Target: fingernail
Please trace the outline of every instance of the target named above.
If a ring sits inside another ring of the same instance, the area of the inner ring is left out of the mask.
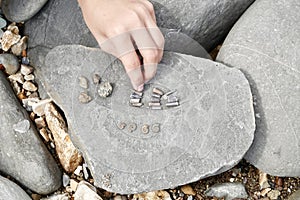
[[[143,91],[144,88],[144,84],[140,85],[137,89],[139,91]]]

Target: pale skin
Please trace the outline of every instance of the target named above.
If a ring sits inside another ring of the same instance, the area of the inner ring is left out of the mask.
[[[164,38],[157,26],[153,6],[148,0],[78,0],[80,6],[83,14],[84,19],[88,27],[96,39],[101,49],[115,56],[121,60],[130,79],[134,89],[138,91],[142,91],[145,83],[152,79],[155,75],[157,70],[157,64],[161,61],[163,54]],[[142,59],[140,59],[136,50],[137,49],[142,57]]]

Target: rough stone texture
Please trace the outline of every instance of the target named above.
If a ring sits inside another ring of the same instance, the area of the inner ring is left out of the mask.
[[[203,0],[200,2],[197,0],[184,0],[180,1],[176,0],[159,0],[155,1],[152,1],[154,5],[158,23],[160,27],[171,29],[175,29],[186,34],[200,43],[205,49],[209,50],[218,44],[226,35],[235,22],[244,11],[254,0]],[[43,45],[50,46],[48,45],[57,46],[61,44],[62,38],[66,43],[62,44],[81,44],[87,46],[95,44],[95,40],[91,39],[91,35],[84,23],[79,6],[76,0],[63,1],[57,0],[50,0],[41,13],[28,23],[25,26],[27,34],[36,36],[29,38],[34,38],[35,41],[30,40],[32,46]],[[65,12],[65,10],[70,10],[73,12]]]
[[[28,114],[19,103],[14,94],[10,86],[2,72],[0,74],[0,154],[0,171],[1,171],[13,177],[31,190],[41,194],[46,194],[54,191],[60,187],[61,183],[61,173],[56,163],[40,139],[38,134],[32,123],[30,123],[30,128],[27,128],[20,132],[14,131],[14,126],[24,120],[30,121]]]
[[[31,200],[31,198],[27,195],[25,191],[24,191],[16,184],[8,179],[1,176],[0,177],[0,200]]]
[[[212,186],[205,192],[206,196],[222,198],[225,198],[225,200],[231,200],[243,198],[241,199],[247,199],[248,195],[247,193],[244,185],[240,183],[223,183],[221,184],[217,184]]]
[[[75,170],[79,165],[82,161],[82,157],[74,146],[69,136],[66,124],[63,118],[51,102],[45,105],[45,116],[48,126],[52,133],[56,147],[56,151],[60,160],[60,162],[63,167],[67,172],[71,173],[75,171]]]
[[[166,53],[155,78],[146,87],[143,101],[146,102],[150,99],[151,87],[156,86],[165,91],[177,89],[176,95],[180,98],[181,105],[175,108],[166,109],[162,111],[152,110],[145,107],[139,108],[130,107],[128,103],[131,92],[131,84],[121,64],[111,56],[102,52],[98,49],[93,49],[81,46],[72,45],[55,47],[46,57],[46,66],[41,69],[43,82],[54,101],[60,106],[65,113],[73,140],[82,152],[95,180],[95,185],[110,191],[121,193],[136,193],[174,187],[225,171],[240,161],[252,143],[255,126],[250,88],[246,79],[240,71],[208,60],[174,53]],[[103,80],[113,83],[114,90],[111,96],[104,99],[98,96],[97,89],[99,85],[91,84],[88,90],[93,100],[86,104],[79,103],[78,96],[82,90],[78,83],[78,77],[85,76],[91,82],[94,73],[99,74]],[[141,133],[142,124],[151,124],[160,122],[161,128],[160,134],[151,132],[146,135]],[[131,133],[127,128],[119,130],[116,124],[122,121],[126,123],[136,123],[138,128]]]
[[[246,159],[263,171],[269,174],[279,176],[300,176],[300,122],[300,52],[299,48],[300,44],[300,5],[298,0],[282,1],[275,1],[261,0],[255,2],[248,10],[238,22],[227,37],[222,47],[217,59],[222,62],[230,66],[241,69],[245,74],[251,84],[252,92],[254,96],[257,128],[254,143],[246,156]]]
[[[29,19],[37,13],[44,5],[47,1],[48,0],[2,0],[1,7],[3,12],[5,16],[9,21],[16,22],[21,22],[25,21]]]
[[[96,189],[96,188],[92,186],[92,185],[87,182],[83,181],[81,181],[78,185],[76,191],[74,195],[74,200],[88,200],[86,199],[95,200],[102,200],[102,198],[97,194]]]

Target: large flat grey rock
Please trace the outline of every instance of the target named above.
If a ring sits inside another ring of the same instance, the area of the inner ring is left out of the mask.
[[[153,1],[157,17],[158,25],[163,28],[170,29],[175,29],[185,34],[199,42],[205,49],[210,50],[221,42],[235,22],[244,11],[254,0],[226,0],[222,1],[218,0],[203,0],[200,2],[197,0],[186,0],[182,1],[174,0],[162,0],[158,1]],[[79,44],[92,47],[98,45],[89,31],[84,22],[77,0],[62,1],[58,0],[50,0],[41,12],[25,24],[25,34],[30,36],[29,44],[29,48],[40,46],[44,46],[52,48],[59,45],[68,44]],[[71,11],[66,13],[66,10]]]
[[[31,198],[27,195],[25,191],[16,184],[8,179],[1,176],[0,177],[0,200],[31,200]]]
[[[121,64],[115,58],[96,49],[73,45],[57,47],[50,51],[46,57],[45,66],[40,69],[42,75],[41,79],[50,95],[65,113],[73,141],[82,152],[95,180],[95,185],[109,191],[121,193],[136,193],[174,187],[198,180],[202,178],[223,172],[239,162],[252,143],[255,126],[254,121],[254,114],[249,84],[244,76],[239,70],[229,68],[221,64],[208,60],[180,54],[166,52],[155,77],[146,87],[143,102],[146,103],[150,97],[150,90],[154,85],[166,91],[176,89],[176,96],[180,98],[180,106],[174,108],[161,110],[151,110],[145,106],[141,108],[130,107],[128,103],[131,92],[131,84]],[[97,93],[98,85],[92,84],[92,77],[93,73],[98,73],[105,80],[111,82],[114,87],[112,95],[105,99],[99,97]],[[159,134],[151,131],[147,134],[141,132],[142,125],[159,123],[161,128]],[[124,130],[117,129],[118,122],[137,123],[137,129],[131,133],[126,126]],[[78,97],[83,90],[91,96],[92,100],[86,104],[79,103]],[[89,80],[89,89],[80,88],[78,79],[83,76]]]
[[[41,194],[48,194],[58,189],[61,184],[61,172],[52,156],[50,154],[41,140],[34,126],[31,122],[27,113],[19,103],[14,94],[9,83],[8,82],[2,72],[0,72],[0,150],[0,171],[13,177],[25,186],[34,191]]]
[[[222,47],[217,59],[222,62],[230,66],[241,69],[245,74],[250,82],[255,102],[256,120],[257,128],[254,143],[246,156],[247,160],[266,173],[278,176],[300,176],[300,110],[300,52],[299,48],[300,44],[300,15],[299,11],[300,7],[299,1],[295,0],[285,1],[276,1],[260,0],[253,4],[236,24],[226,39]]]

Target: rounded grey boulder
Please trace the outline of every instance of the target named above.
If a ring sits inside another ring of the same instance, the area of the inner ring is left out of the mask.
[[[256,122],[257,128],[254,142],[247,154],[245,158],[258,168],[266,173],[277,176],[300,176],[300,101],[300,12],[299,14],[300,4],[298,0],[278,1],[261,0],[255,2],[246,12],[236,24],[226,39],[217,58],[217,60],[230,66],[241,69],[243,71],[250,83],[253,95],[256,115]]]
[[[2,2],[1,7],[4,14],[7,19],[13,22],[22,22],[27,20],[34,16],[45,4],[48,0],[2,0]]]
[[[16,184],[8,179],[1,176],[0,177],[0,200],[31,200],[31,199],[28,195],[24,190]]]
[[[61,172],[57,164],[41,140],[34,126],[30,121],[28,114],[19,103],[12,90],[10,85],[1,71],[0,73],[0,152],[0,171],[11,176],[25,186],[34,191],[41,194],[47,194],[53,192],[61,186]]]

